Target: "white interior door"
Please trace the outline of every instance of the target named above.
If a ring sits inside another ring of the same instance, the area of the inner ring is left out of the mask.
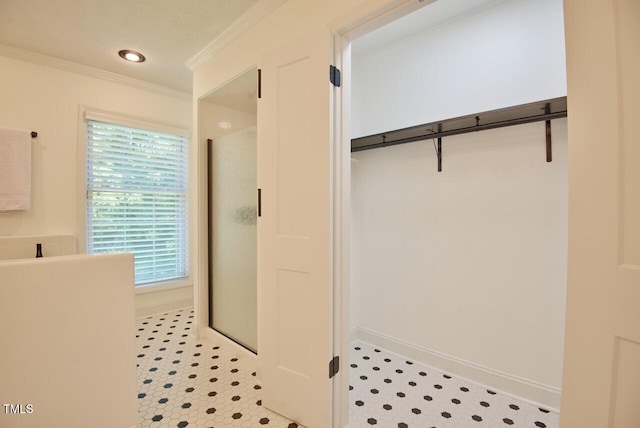
[[[636,0],[605,0],[586,2],[579,0],[565,0],[565,17],[567,44],[570,203],[569,208],[569,250],[566,343],[560,426],[564,428],[583,427],[636,428],[640,425],[640,279],[640,126],[640,51],[637,44],[640,39],[640,3]],[[605,134],[601,134],[603,123],[607,125]]]
[[[263,405],[310,428],[325,428],[331,425],[332,381],[329,377],[329,362],[332,357],[333,327],[332,323],[331,190],[331,119],[333,86],[329,83],[329,68],[331,57],[330,35],[327,31],[265,55],[261,62],[261,85],[258,103],[258,186],[261,190],[261,207],[258,222],[258,329],[259,367],[263,388]]]

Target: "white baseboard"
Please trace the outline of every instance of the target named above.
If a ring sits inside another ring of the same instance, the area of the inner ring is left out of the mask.
[[[151,292],[147,291],[135,294],[136,312],[136,317],[139,318],[176,310],[193,307],[194,303],[193,296],[193,287],[190,285],[176,288],[166,288]]]
[[[136,307],[136,318],[140,318],[162,313],[169,312],[190,307],[194,306],[193,305],[193,299],[185,298],[187,299],[181,299],[152,304],[141,305]]]
[[[516,376],[483,366],[449,355],[412,344],[372,330],[360,327],[351,328],[350,335],[351,342],[359,340],[403,356],[415,361],[428,365],[459,378],[464,378],[470,381],[488,386],[497,391],[546,409],[555,413],[559,412],[561,393],[560,389],[531,380]]]

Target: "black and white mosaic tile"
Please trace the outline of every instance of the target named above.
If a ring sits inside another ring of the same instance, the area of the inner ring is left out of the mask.
[[[502,427],[557,428],[559,424],[559,414],[494,391],[479,384],[457,379],[429,366],[414,362],[395,354],[362,342],[355,342],[351,347],[350,390],[350,428],[373,427],[396,428],[466,428],[481,427],[498,428]]]
[[[294,428],[303,427],[263,407],[261,401],[261,388],[256,376],[256,360],[237,355],[235,349],[225,344],[196,339],[192,335],[193,309],[186,309],[137,320],[138,419],[140,427],[250,428],[259,427]],[[403,357],[361,342],[355,342],[351,350],[350,385],[350,428],[359,428],[375,426],[387,428],[429,428],[506,427],[557,428],[559,423],[558,414],[493,391],[481,385],[457,379],[428,366],[410,361]]]
[[[137,346],[138,410],[139,427],[165,427],[222,428],[233,427],[252,428],[256,427],[299,428],[297,424],[261,406],[261,387],[256,378],[255,360],[237,355],[233,348],[206,340],[197,340],[192,335],[193,310],[186,309],[137,320]]]

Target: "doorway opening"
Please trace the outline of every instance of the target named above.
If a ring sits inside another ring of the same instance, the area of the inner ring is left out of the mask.
[[[427,414],[439,420],[495,420],[500,424],[528,424],[515,409],[533,403],[532,423],[557,426],[562,368],[566,275],[568,183],[566,119],[552,120],[553,162],[545,161],[545,128],[542,122],[442,139],[443,172],[437,172],[438,152],[431,139],[351,154],[350,351],[350,422],[376,422],[388,426],[423,426]],[[351,138],[356,138],[412,126],[566,95],[562,1],[468,1],[439,1],[352,41],[346,62],[351,82]],[[395,419],[395,409],[404,409],[407,413]],[[407,406],[409,398],[418,400]]]

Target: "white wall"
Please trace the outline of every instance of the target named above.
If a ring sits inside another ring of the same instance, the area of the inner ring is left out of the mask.
[[[124,84],[35,63],[14,59],[15,50],[9,50],[12,56],[0,56],[0,127],[22,128],[39,132],[32,144],[32,195],[31,210],[27,212],[0,213],[0,236],[74,235],[79,241],[84,234],[81,215],[83,199],[78,187],[78,164],[79,124],[79,106],[84,105],[97,109],[147,119],[151,121],[191,129],[192,109],[188,96],[178,96],[166,95],[129,84]],[[138,307],[144,309],[143,314],[150,313],[159,301],[166,308],[174,304],[185,305],[192,301],[192,285],[169,292],[171,296],[151,296],[148,289],[144,291],[145,296],[138,297]],[[82,242],[78,242],[78,247],[83,248]],[[20,52],[18,56],[30,56]],[[52,65],[60,62],[51,60]]]
[[[473,10],[401,41],[358,58],[354,63],[354,92],[352,126],[353,135],[357,137],[444,119],[560,96],[566,95],[565,58],[562,4],[561,0],[498,0],[481,9]],[[435,8],[446,8],[451,0],[440,0],[416,13],[424,13]],[[354,52],[357,52],[359,40],[354,40]]]
[[[443,172],[439,173],[432,140],[352,154],[352,327],[365,338],[421,351],[426,358],[451,370],[558,409],[562,367],[566,282],[567,213],[567,142],[566,119],[553,121],[553,163],[545,163],[544,122],[443,138]],[[451,21],[436,28],[353,60],[353,131],[358,136],[539,100],[566,95],[562,6],[561,0],[522,1],[512,0]]]
[[[36,255],[37,244],[41,244],[43,257],[70,255],[77,254],[75,235],[39,235],[37,236],[0,236],[0,260],[10,260],[34,258]]]
[[[203,150],[206,149],[206,139],[215,139],[256,125],[256,114],[247,113],[236,110],[209,102],[205,100],[201,100],[199,104],[199,127],[202,138]]]
[[[195,120],[194,129],[199,130],[196,139],[200,142],[194,158],[199,159],[198,180],[194,187],[198,195],[198,209],[199,219],[195,235],[199,237],[200,243],[198,256],[199,264],[196,293],[196,317],[199,328],[207,325],[208,297],[206,281],[199,280],[206,277],[206,224],[206,167],[203,141],[208,137],[206,126],[202,121],[201,111],[208,109],[207,103],[199,102],[210,93],[259,64],[261,57],[270,51],[294,42],[302,37],[314,34],[327,28],[340,29],[355,19],[362,13],[371,14],[380,9],[388,8],[390,3],[397,5],[404,2],[396,0],[324,0],[295,1],[277,0],[262,0],[276,7],[271,13],[247,28],[240,26],[235,37],[224,37],[212,48],[209,56],[194,69],[193,84],[193,104],[195,111]]]
[[[236,38],[220,40],[207,59],[194,70],[194,108],[198,109],[198,99],[256,64],[268,52],[325,29],[341,30],[358,19],[360,23],[366,23],[369,18],[378,15],[378,11],[399,5],[419,5],[399,0],[309,0],[304,2],[298,1],[285,1],[271,14],[239,34]],[[206,292],[201,288],[207,285],[198,281],[197,300],[197,322],[201,325],[206,325]],[[201,176],[198,184],[198,193],[201,204],[205,196],[204,190],[205,178]],[[344,367],[348,367],[348,353],[344,352],[340,355],[345,361]],[[474,41],[476,34],[468,43],[469,50],[477,46]],[[562,95],[562,90],[555,94],[541,94],[540,98]],[[563,37],[560,32],[559,38],[554,41],[554,45],[562,45]],[[343,91],[348,91],[351,83],[345,78]],[[436,49],[428,54],[433,58],[440,49]],[[445,170],[448,171],[446,149],[445,141]],[[201,259],[206,258],[206,253],[202,252],[198,255]],[[543,34],[548,29],[540,27],[538,31]],[[198,226],[203,227],[203,219],[202,214]],[[439,0],[438,2],[453,2],[457,0]]]
[[[395,0],[312,0],[303,1],[263,0],[259,3],[271,3],[278,7],[272,13],[245,30],[241,30],[232,41],[225,37],[212,51],[211,56],[194,70],[194,106],[196,113],[196,121],[199,116],[199,99],[258,64],[263,55],[274,49],[279,48],[297,41],[301,38],[331,28],[338,30],[364,15],[375,13],[379,10],[388,7],[390,3],[397,5],[404,2]],[[207,298],[206,281],[199,280],[206,277],[205,267],[206,249],[202,242],[206,235],[206,211],[202,209],[206,199],[206,176],[201,163],[196,191],[199,199],[199,217],[197,234],[201,241],[198,257],[200,267],[197,273],[195,296],[196,302],[196,319],[198,330],[202,335],[207,333]],[[334,414],[334,419],[345,425],[348,417],[348,393],[348,370],[341,370],[334,379],[334,401],[340,403],[341,411]],[[334,351],[340,355],[343,367],[348,367],[347,337],[341,337],[334,345]],[[196,124],[193,129],[198,129],[198,142],[207,137]],[[196,155],[199,160],[205,158],[201,144]],[[345,307],[333,308],[335,312],[345,316]]]

